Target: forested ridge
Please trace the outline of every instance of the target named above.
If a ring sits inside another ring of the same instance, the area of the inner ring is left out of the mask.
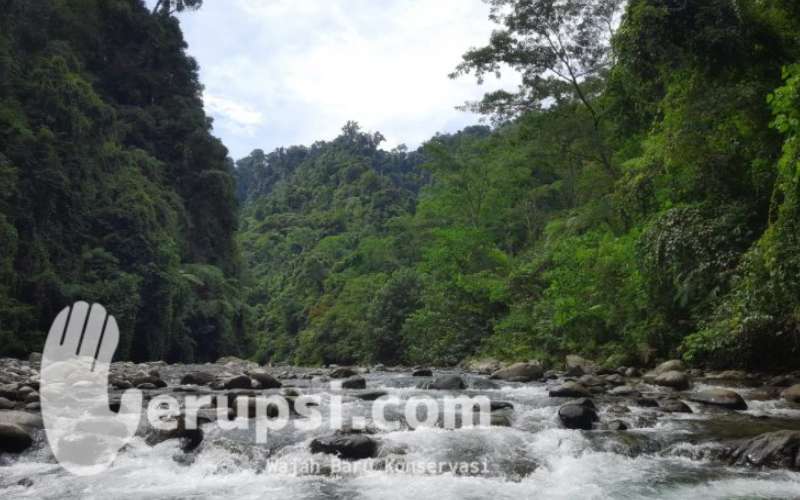
[[[204,113],[196,63],[187,55],[175,11],[199,7],[200,1],[167,1],[148,10],[140,0],[0,1],[0,336],[0,352],[17,356],[40,348],[50,321],[61,308],[77,299],[102,301],[118,318],[123,334],[120,358],[207,361],[226,354],[302,364],[455,364],[471,357],[554,361],[577,352],[615,367],[679,355],[693,364],[773,370],[791,366],[800,352],[800,178],[800,4],[792,0],[489,0],[498,27],[486,46],[467,50],[451,77],[484,79],[496,71],[517,71],[523,78],[517,91],[494,91],[465,107],[485,114],[491,123],[433,137],[418,149],[382,149],[383,137],[350,121],[333,140],[252,153],[233,164]]]
[[[171,13],[200,2],[166,2],[151,11],[140,0],[3,0],[0,4],[0,334],[0,353],[18,355],[41,350],[49,324],[61,309],[77,300],[100,301],[117,317],[121,330],[119,359],[187,361],[213,359],[225,353],[245,354],[248,350],[238,283],[238,254],[233,237],[236,229],[236,204],[231,162],[223,145],[210,134],[211,123],[204,113],[196,62],[186,55],[186,46],[176,18]]]
[[[240,235],[260,360],[288,360],[300,363],[351,363],[362,362],[455,364],[468,357],[561,360],[566,353],[583,353],[614,367],[678,355],[696,364],[773,369],[791,366],[800,350],[800,245],[798,229],[798,131],[800,127],[800,4],[787,0],[681,0],[583,1],[491,0],[492,15],[499,28],[486,46],[468,50],[452,76],[485,75],[511,68],[524,76],[519,91],[490,91],[482,101],[465,105],[492,118],[494,125],[433,138],[415,152],[377,150],[378,136],[347,125],[337,140],[265,153],[258,151],[238,162],[239,195],[243,205]]]

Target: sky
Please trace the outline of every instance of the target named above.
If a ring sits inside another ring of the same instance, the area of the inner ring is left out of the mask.
[[[269,152],[277,147],[333,139],[348,120],[356,120],[366,131],[383,133],[387,140],[382,147],[390,149],[402,143],[414,148],[437,132],[453,132],[479,121],[479,116],[454,109],[465,101],[478,100],[483,93],[500,87],[513,89],[517,83],[513,74],[504,75],[500,82],[491,77],[480,87],[472,75],[453,80],[447,78],[468,48],[485,45],[495,25],[488,20],[489,7],[481,0],[206,0],[200,11],[180,13],[180,21],[189,47],[188,51],[199,63],[206,112],[214,118],[214,132],[229,148],[231,157],[239,159],[258,147]]]

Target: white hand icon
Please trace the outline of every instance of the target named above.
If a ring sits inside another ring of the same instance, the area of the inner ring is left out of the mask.
[[[109,366],[119,341],[119,330],[115,319],[101,305],[76,302],[73,306],[63,309],[56,318],[47,337],[42,359],[40,388],[42,415],[48,440],[55,457],[64,468],[77,475],[91,475],[105,470],[115,458],[118,452],[135,434],[141,416],[142,392],[133,388],[123,394],[119,412],[114,414],[109,407],[108,388]]]

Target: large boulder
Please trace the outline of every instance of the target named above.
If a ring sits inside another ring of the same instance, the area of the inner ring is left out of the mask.
[[[498,379],[521,382],[528,382],[534,380],[541,379],[544,372],[542,365],[537,362],[530,362],[526,363],[522,362],[520,363],[516,363],[506,368],[502,368],[492,373],[491,378]]]
[[[17,425],[0,423],[0,452],[20,453],[30,447],[33,442],[32,436],[27,432]]]
[[[9,410],[10,411],[0,411],[0,424],[4,424],[15,425],[28,432],[32,432],[43,428],[43,421],[41,416],[39,415],[26,412]]]
[[[252,388],[252,383],[251,379],[247,375],[241,374],[242,375],[237,375],[224,380],[222,384],[224,389],[248,389]]]
[[[433,381],[421,383],[418,387],[422,389],[445,390],[462,390],[466,388],[466,384],[463,378],[457,375],[446,375],[435,378]]]
[[[572,429],[592,430],[594,422],[599,420],[595,409],[586,404],[576,403],[570,403],[560,407],[558,413],[559,418],[565,428]]]
[[[258,369],[256,370],[251,370],[246,372],[247,375],[258,383],[262,389],[269,389],[278,388],[282,387],[282,383],[276,379],[273,375],[262,369]]]
[[[800,383],[795,385],[791,386],[781,392],[781,397],[788,402],[800,404]]]
[[[719,388],[715,388],[689,395],[689,400],[703,404],[717,406],[733,410],[745,410],[748,408],[747,404],[740,394],[731,390]]]
[[[211,384],[215,380],[215,376],[208,372],[198,371],[194,371],[186,374],[181,378],[180,383],[182,385],[196,385],[203,386]]]
[[[595,363],[577,355],[572,354],[566,356],[565,363],[566,373],[570,376],[579,376],[593,371],[596,367]]]
[[[660,402],[658,406],[660,410],[669,413],[693,413],[692,409],[688,405],[682,401],[675,399],[669,399]]]
[[[360,376],[354,376],[349,378],[342,381],[340,386],[344,389],[366,389],[366,382],[364,378]]]
[[[795,470],[800,470],[800,431],[784,430],[763,434],[751,439],[738,442],[726,451],[726,456],[731,464],[775,468],[783,468]]]
[[[652,371],[655,375],[659,375],[671,371],[685,371],[685,368],[683,364],[680,360],[670,360],[660,364]]]
[[[590,397],[591,395],[590,391],[583,385],[573,382],[567,382],[562,385],[549,390],[549,397],[567,397],[571,398],[580,397]]]
[[[680,371],[667,371],[657,375],[653,380],[653,383],[660,386],[670,387],[679,390],[684,390],[689,388],[690,382],[688,375]]]
[[[500,361],[490,358],[485,359],[475,359],[465,362],[464,367],[466,371],[485,375],[489,375],[497,371],[503,367],[503,365]]]
[[[336,435],[317,438],[311,441],[310,446],[311,453],[318,453],[333,454],[344,460],[358,460],[376,457],[380,447],[378,442],[374,439],[364,434],[353,434],[351,435]]]

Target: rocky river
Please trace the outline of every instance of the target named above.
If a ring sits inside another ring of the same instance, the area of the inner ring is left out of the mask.
[[[0,492],[1,498],[104,499],[252,498],[301,499],[622,499],[800,499],[800,384],[800,373],[766,376],[735,371],[711,372],[684,369],[680,362],[670,360],[648,371],[627,367],[606,370],[573,355],[558,371],[546,371],[534,362],[504,367],[495,362],[476,363],[459,369],[309,367],[263,366],[229,357],[212,364],[185,365],[114,363],[109,375],[111,408],[124,390],[137,386],[148,399],[161,395],[223,395],[247,398],[268,394],[285,396],[291,401],[302,395],[317,396],[323,423],[332,419],[332,401],[340,401],[343,421],[362,416],[364,429],[292,426],[271,432],[267,443],[256,441],[253,429],[223,429],[219,414],[205,413],[200,430],[157,431],[143,418],[136,436],[120,452],[110,469],[95,476],[73,476],[52,457],[39,415],[39,358],[28,361],[0,359]],[[386,407],[387,418],[398,425],[393,431],[375,427],[370,420],[375,402],[391,397],[400,402],[424,396],[438,401],[453,395],[488,397],[490,425],[445,425],[441,418],[424,425],[415,424],[393,407]],[[227,416],[253,420],[234,407]]]

